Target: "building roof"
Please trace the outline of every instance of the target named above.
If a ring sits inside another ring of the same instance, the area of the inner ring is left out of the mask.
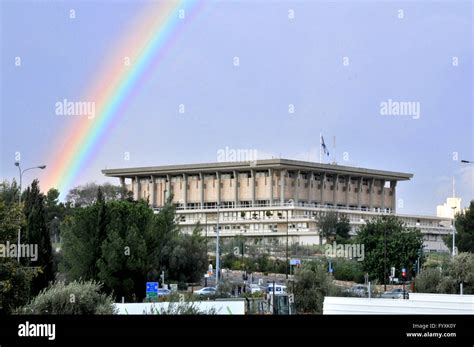
[[[164,175],[169,174],[173,175],[185,173],[190,174],[201,173],[230,172],[234,170],[240,171],[276,169],[298,170],[305,171],[318,171],[330,174],[335,174],[350,175],[354,177],[364,177],[377,178],[389,180],[409,180],[414,174],[389,171],[370,169],[332,164],[324,164],[311,162],[283,159],[266,159],[247,162],[223,162],[175,165],[112,169],[101,170],[103,174],[110,177],[124,177],[126,178],[138,176]]]

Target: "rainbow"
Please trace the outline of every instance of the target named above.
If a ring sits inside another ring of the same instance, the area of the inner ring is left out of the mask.
[[[118,122],[121,112],[138,88],[140,83],[147,75],[147,71],[152,70],[162,58],[185,25],[196,13],[200,6],[197,1],[182,1],[166,0],[158,3],[154,2],[146,4],[142,14],[138,16],[127,32],[127,37],[121,37],[115,48],[111,50],[110,57],[105,62],[100,74],[86,93],[82,100],[89,100],[95,103],[95,112],[94,117],[75,117],[73,123],[59,140],[47,163],[49,167],[45,171],[42,186],[47,189],[54,187],[60,191],[61,195],[66,194],[81,172],[93,159],[112,126]]]

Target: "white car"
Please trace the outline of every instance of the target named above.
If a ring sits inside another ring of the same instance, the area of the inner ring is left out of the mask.
[[[250,289],[250,293],[252,294],[257,293],[261,293],[262,291],[261,287],[257,284],[250,284],[249,289]]]
[[[195,291],[194,290],[194,294],[201,296],[212,296],[216,294],[216,288],[212,287],[205,287],[199,290]]]

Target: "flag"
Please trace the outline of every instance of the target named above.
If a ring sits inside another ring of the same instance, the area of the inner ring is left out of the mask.
[[[325,155],[326,154],[328,156],[329,156],[329,152],[325,143],[324,140],[323,136],[321,136],[321,145],[323,149]]]

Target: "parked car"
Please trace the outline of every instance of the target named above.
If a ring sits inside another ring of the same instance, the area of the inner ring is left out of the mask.
[[[275,284],[275,288],[273,288],[273,283],[271,283],[267,285],[267,293],[271,294],[275,293],[275,295],[286,295],[287,293],[287,287],[284,285]]]
[[[216,294],[216,288],[212,287],[205,287],[199,290],[195,291],[194,290],[194,294],[201,296],[212,296]]]
[[[404,293],[405,294],[405,298],[408,298],[408,294],[409,295],[407,291],[402,289],[403,288],[397,288],[386,292],[381,295],[381,298],[385,298],[400,299],[404,297]]]
[[[364,297],[368,295],[368,288],[364,285],[356,285],[349,289],[349,292],[357,296]]]
[[[261,287],[257,284],[250,284],[249,289],[250,289],[250,293],[252,294],[257,293],[261,293],[262,291]]]
[[[158,297],[163,296],[167,296],[171,294],[171,290],[164,288],[159,288],[157,293]]]

